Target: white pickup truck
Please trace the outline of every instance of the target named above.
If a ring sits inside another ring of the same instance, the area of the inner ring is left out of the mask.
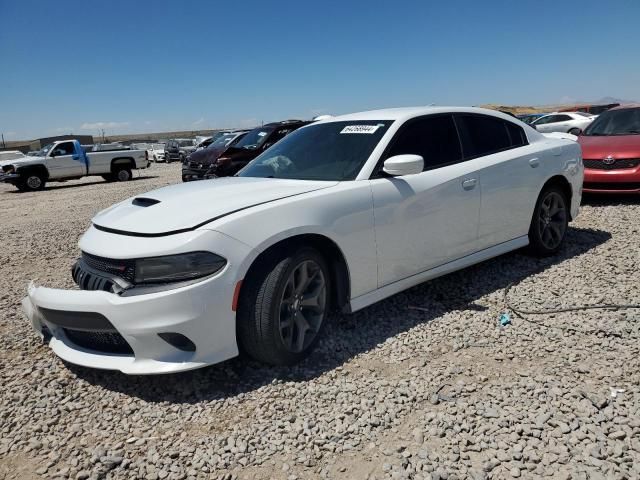
[[[80,178],[86,176],[101,176],[108,181],[126,181],[132,179],[132,169],[146,169],[150,164],[147,152],[143,150],[123,150],[92,152],[86,153],[78,141],[74,140],[65,140],[52,143],[34,154],[15,160],[0,162],[0,181],[12,184],[22,191],[31,191],[42,190],[48,181],[62,181]]]

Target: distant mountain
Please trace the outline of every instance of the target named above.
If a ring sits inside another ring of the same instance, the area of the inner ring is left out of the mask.
[[[603,104],[607,104],[618,103],[623,104],[636,103],[640,103],[636,100],[626,100],[608,96],[607,96],[593,102],[579,102],[582,103]]]

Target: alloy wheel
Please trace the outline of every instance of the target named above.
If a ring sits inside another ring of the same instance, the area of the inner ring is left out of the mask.
[[[292,270],[285,284],[279,310],[279,329],[282,342],[286,349],[293,353],[300,353],[309,346],[317,335],[324,319],[327,301],[326,280],[320,266],[312,260],[305,260],[299,264]]]
[[[26,183],[29,188],[35,190],[40,188],[42,184],[42,182],[41,178],[35,175],[34,175],[27,177]]]
[[[563,240],[566,231],[567,221],[567,216],[565,202],[564,198],[558,192],[552,191],[547,194],[541,202],[538,220],[540,238],[545,248],[551,250],[557,248]]]
[[[130,176],[128,171],[124,169],[120,170],[119,170],[117,174],[117,177],[119,181],[128,181]]]

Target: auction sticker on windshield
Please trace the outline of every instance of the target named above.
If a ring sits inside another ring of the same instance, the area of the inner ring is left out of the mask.
[[[380,125],[350,125],[345,127],[344,127],[340,133],[343,134],[372,134],[376,132]]]

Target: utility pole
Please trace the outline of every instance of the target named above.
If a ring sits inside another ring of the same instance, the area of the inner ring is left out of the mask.
[[[4,135],[2,132],[2,142],[3,148],[6,148],[6,144],[4,139]]]

